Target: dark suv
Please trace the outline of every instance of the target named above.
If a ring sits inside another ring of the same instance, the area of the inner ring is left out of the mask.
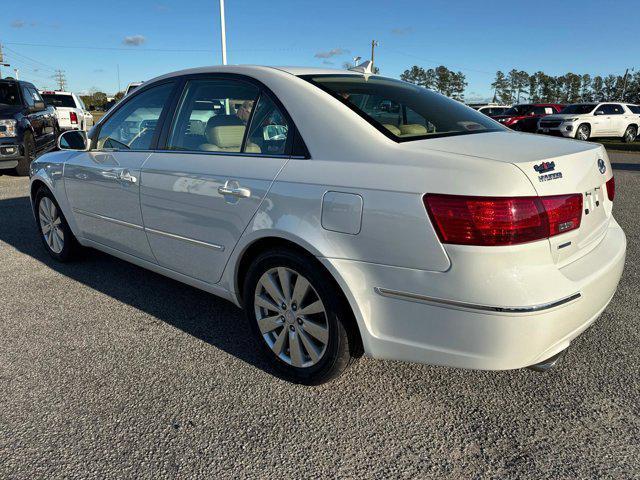
[[[40,154],[47,152],[55,147],[58,130],[54,107],[46,106],[35,86],[30,83],[9,79],[0,79],[0,174],[7,169],[12,169],[18,175],[28,175],[31,162]]]

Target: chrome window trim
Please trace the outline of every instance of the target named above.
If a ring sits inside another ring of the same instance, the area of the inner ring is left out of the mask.
[[[108,149],[93,149],[88,152],[107,153],[131,153],[135,152],[152,153],[188,154],[192,155],[196,154],[201,155],[210,155],[214,156],[218,155],[227,156],[233,156],[263,158],[271,158],[300,159],[305,160],[311,158],[299,155],[289,155],[281,154],[267,155],[260,153],[253,153],[213,151],[187,150],[130,150]]]
[[[385,297],[414,302],[430,304],[436,304],[482,311],[486,312],[507,313],[533,313],[551,309],[572,302],[582,297],[581,293],[576,293],[553,302],[529,306],[520,306],[510,307],[482,305],[433,297],[407,292],[399,291],[378,287],[374,287],[374,291],[378,294]]]
[[[178,240],[204,247],[220,251],[224,251],[225,247],[221,245],[214,244],[174,234],[146,227],[143,229],[147,232],[155,234],[169,238]]]

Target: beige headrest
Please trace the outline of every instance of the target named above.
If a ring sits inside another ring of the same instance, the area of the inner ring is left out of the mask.
[[[425,126],[417,124],[408,124],[406,125],[400,125],[399,129],[403,135],[423,135],[428,133],[428,132]]]
[[[221,148],[226,148],[241,147],[246,127],[243,125],[228,125],[226,126],[220,126],[208,128],[206,134],[207,140],[211,143],[216,145]]]
[[[390,131],[393,134],[398,136],[401,135],[401,131],[400,130],[397,126],[390,124],[383,124],[383,127]]]

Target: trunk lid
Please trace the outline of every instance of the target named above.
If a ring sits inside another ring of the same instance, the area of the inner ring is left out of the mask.
[[[438,138],[423,141],[425,148],[483,158],[513,164],[523,172],[540,196],[548,196],[580,193],[583,197],[583,208],[580,228],[551,237],[549,241],[554,261],[559,264],[568,263],[587,253],[598,244],[605,234],[611,217],[613,203],[608,199],[606,183],[612,176],[612,170],[606,151],[602,145],[586,142],[513,132],[490,133]]]

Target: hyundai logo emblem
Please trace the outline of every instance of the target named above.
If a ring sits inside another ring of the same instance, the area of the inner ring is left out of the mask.
[[[606,171],[606,165],[603,159],[598,159],[597,165],[598,163],[598,168],[601,174],[604,174]]]

